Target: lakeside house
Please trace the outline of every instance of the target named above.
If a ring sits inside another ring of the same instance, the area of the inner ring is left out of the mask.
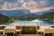
[[[53,32],[54,34],[54,25],[40,25],[42,26],[38,25],[0,25],[0,36],[54,36]]]

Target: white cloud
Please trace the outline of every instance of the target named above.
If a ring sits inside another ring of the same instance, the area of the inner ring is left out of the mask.
[[[51,2],[49,0],[7,0],[7,1],[5,0],[1,2],[7,3],[6,2],[10,3],[12,5],[13,2],[13,5],[15,8],[16,6],[18,7],[18,6],[25,7],[27,6],[27,7],[37,7],[37,8],[45,8],[46,6],[48,6],[48,5],[53,5],[52,1]],[[5,1],[5,2],[4,1]],[[27,2],[26,2],[27,1]],[[52,3],[52,4],[51,3]],[[17,5],[16,5],[17,4]],[[51,6],[50,7],[51,7]]]
[[[25,2],[23,1],[25,0],[21,0],[21,3]]]
[[[40,11],[41,8],[48,8],[51,7],[52,10],[52,7],[54,7],[54,0],[0,0],[0,10],[2,7],[3,9],[13,9],[14,8],[14,9],[24,9],[25,8],[25,9],[33,9],[37,11]],[[42,9],[43,10],[43,9]],[[45,10],[45,9],[44,10]]]
[[[25,1],[21,7],[28,7],[26,5],[27,3]]]

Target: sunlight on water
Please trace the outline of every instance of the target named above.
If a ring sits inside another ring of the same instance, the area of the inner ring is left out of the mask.
[[[44,22],[37,19],[36,20],[32,20],[32,22]]]

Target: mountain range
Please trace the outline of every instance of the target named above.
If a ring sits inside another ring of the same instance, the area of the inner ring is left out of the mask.
[[[49,9],[51,10],[43,11],[32,13],[34,14],[41,15],[45,13],[54,12],[54,9]]]
[[[11,16],[22,17],[31,17],[39,15],[50,12],[54,12],[54,9],[46,10],[48,11],[43,11],[32,13],[31,14],[30,10],[25,9],[23,10],[0,10],[0,13],[6,16],[13,17]]]
[[[28,10],[0,10],[0,13],[6,16],[10,16],[8,17],[13,16],[19,16],[17,17],[24,15],[30,14],[30,11]]]

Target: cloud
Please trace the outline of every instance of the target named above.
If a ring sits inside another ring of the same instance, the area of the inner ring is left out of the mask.
[[[34,9],[32,8],[37,9],[39,10],[41,7],[41,9],[44,8],[50,8],[51,6],[51,10],[53,6],[54,8],[54,0],[0,0],[0,9],[11,9],[15,8],[18,9],[16,8],[20,9],[18,8],[22,9],[26,8],[24,9]]]
[[[33,0],[38,3],[38,8],[42,8],[54,6],[54,0]]]
[[[3,0],[1,1],[13,3],[17,2],[17,0]]]
[[[54,0],[0,0],[1,1],[3,2],[0,2],[0,6],[1,4],[5,4],[7,2],[13,4],[13,6],[18,6],[16,7],[21,6],[23,5],[29,7],[27,6],[31,7],[29,6],[33,7],[36,6],[34,7],[41,8],[54,6]],[[25,3],[26,3],[26,4],[25,5]],[[16,4],[18,5],[15,5]]]

